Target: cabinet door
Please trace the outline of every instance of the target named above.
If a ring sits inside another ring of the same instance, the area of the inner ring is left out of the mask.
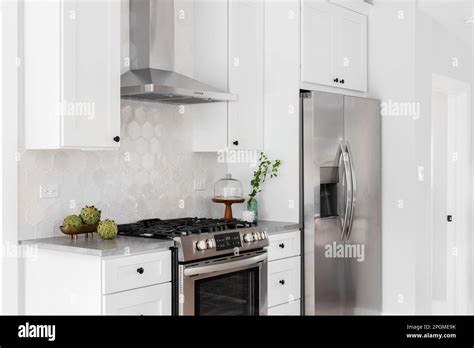
[[[290,232],[269,234],[268,238],[269,242],[269,246],[267,247],[268,253],[268,259],[269,261],[286,258],[294,256],[300,255],[300,239],[301,231],[292,231]]]
[[[299,316],[300,314],[300,300],[295,300],[297,301],[290,302],[280,305],[268,308],[268,315],[282,316],[286,316],[290,315]]]
[[[301,54],[301,79],[306,82],[327,85],[335,85],[334,81],[333,52],[333,45],[335,33],[335,22],[333,16],[334,5],[328,4],[327,2],[319,0],[303,0],[302,4],[301,43],[302,41]]]
[[[103,314],[108,315],[171,315],[171,282],[157,285],[131,290],[103,296]]]
[[[289,258],[268,262],[268,307],[272,307],[278,305],[294,301],[301,298],[300,290],[301,292],[300,256]]]
[[[61,44],[62,48],[61,63],[61,89],[62,93],[59,109],[61,116],[61,147],[119,147],[118,143],[113,138],[120,135],[120,2],[111,0],[86,1],[78,0],[62,0],[61,17]]]
[[[352,11],[338,6],[334,6],[334,13],[333,20],[335,25],[334,50],[333,68],[335,76],[345,81],[340,87],[362,91],[367,91],[367,16]]]
[[[229,103],[229,147],[240,149],[263,149],[263,114],[264,52],[264,5],[263,0],[230,0],[229,29],[229,92],[238,95],[238,101]]]
[[[103,294],[107,294],[126,290],[165,282],[171,280],[171,258],[170,251],[162,251],[136,255],[102,260],[102,271],[103,277],[102,290]]]
[[[193,35],[190,39],[194,44],[194,54],[189,57],[194,63],[194,70],[193,77],[197,80],[224,91],[228,91],[228,6],[227,1],[203,0],[194,0]],[[228,111],[227,102],[188,105],[186,108],[191,110],[193,125],[193,151],[198,152],[219,151],[226,148],[228,141],[227,135],[228,127],[227,115]]]

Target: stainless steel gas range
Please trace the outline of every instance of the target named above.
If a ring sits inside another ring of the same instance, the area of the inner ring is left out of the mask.
[[[119,234],[140,237],[173,239],[176,246],[172,248],[173,262],[173,315],[267,315],[267,253],[265,249],[268,244],[267,233],[256,225],[238,220],[227,221],[215,219],[183,218],[184,219],[163,220],[157,219],[143,220],[133,224],[119,225]]]

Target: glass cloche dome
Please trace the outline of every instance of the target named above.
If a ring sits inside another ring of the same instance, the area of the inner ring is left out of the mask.
[[[226,177],[219,180],[215,183],[214,190],[214,198],[218,199],[227,200],[237,200],[243,198],[243,191],[241,182],[239,180],[232,178],[232,174],[226,174]]]

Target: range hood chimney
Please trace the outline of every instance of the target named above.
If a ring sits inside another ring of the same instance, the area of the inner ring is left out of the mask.
[[[188,104],[233,101],[237,101],[237,96],[225,92],[178,73],[174,72],[174,0],[130,0],[130,70],[121,76],[121,94],[122,98],[177,104]]]

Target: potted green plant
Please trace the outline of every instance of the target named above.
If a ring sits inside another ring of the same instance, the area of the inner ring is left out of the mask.
[[[256,196],[261,190],[261,186],[265,181],[268,177],[273,178],[278,176],[278,172],[281,165],[281,160],[270,161],[264,153],[265,152],[261,152],[259,158],[258,168],[254,171],[252,179],[250,183],[252,189],[249,195],[249,199],[247,203],[247,209],[254,212],[256,221],[258,218],[258,206]]]

